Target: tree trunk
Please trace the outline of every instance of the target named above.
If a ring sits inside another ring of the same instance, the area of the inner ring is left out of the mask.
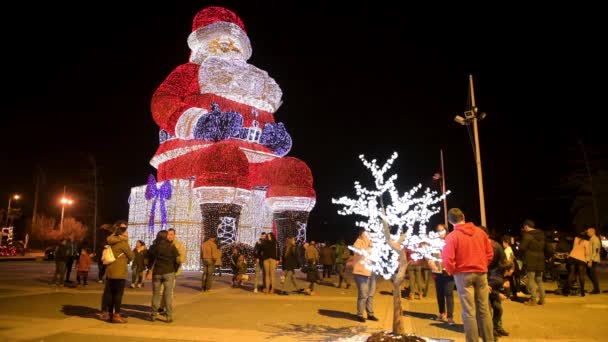
[[[393,286],[393,325],[392,330],[393,334],[397,334],[401,335],[405,334],[405,332],[401,320],[402,314],[401,295],[401,291],[400,286],[404,278],[407,267],[407,263],[400,258],[400,263],[399,267],[398,272],[394,274],[392,278]]]
[[[402,312],[401,299],[400,285],[404,278],[407,267],[407,257],[404,250],[400,247],[405,238],[405,234],[401,234],[400,238],[396,241],[391,239],[389,224],[385,218],[386,213],[383,205],[382,210],[383,232],[387,245],[389,245],[393,251],[399,255],[399,268],[392,278],[393,284],[393,304],[394,308],[393,313],[393,334],[397,334],[404,335],[404,330],[401,323]],[[382,203],[382,199],[380,197],[380,203]]]

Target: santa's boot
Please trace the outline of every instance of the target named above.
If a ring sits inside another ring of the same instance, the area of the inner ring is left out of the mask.
[[[198,174],[195,181],[194,190],[197,201],[201,208],[203,229],[201,236],[203,241],[211,237],[217,237],[218,246],[232,243],[237,241],[237,231],[241,209],[245,203],[250,202],[251,192],[247,184],[248,164],[246,156],[238,147],[225,142],[219,142],[204,149],[199,153],[195,155],[193,170]]]
[[[309,213],[308,211],[291,210],[286,210],[273,213],[273,221],[275,225],[277,233],[277,240],[282,250],[285,244],[286,238],[295,238],[297,244],[303,244],[306,240],[306,230]]]
[[[216,236],[218,247],[236,242],[237,240],[237,230],[242,206],[240,205],[232,203],[204,203],[200,205],[202,216],[203,232],[202,236],[203,242],[209,238]]]

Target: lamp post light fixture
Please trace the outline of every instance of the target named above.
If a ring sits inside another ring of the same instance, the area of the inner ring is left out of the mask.
[[[61,217],[60,226],[60,232],[64,231],[63,230],[63,224],[65,208],[66,205],[70,205],[70,207],[73,203],[73,200],[70,199],[65,197],[62,197],[60,201],[60,202],[62,205]]]
[[[481,164],[480,148],[478,132],[478,121],[482,120],[488,115],[484,112],[478,113],[478,108],[476,107],[473,84],[473,78],[471,74],[469,77],[469,92],[471,101],[470,106],[463,114],[464,116],[457,115],[454,119],[455,122],[467,127],[469,130],[469,125],[473,125],[474,145],[474,151],[477,169],[479,194],[480,207],[481,225],[487,227],[485,208],[485,201],[483,187],[482,167]]]
[[[14,200],[18,200],[21,198],[19,194],[14,194],[10,196],[8,202],[8,206],[6,216],[5,227],[8,227],[8,225],[10,213],[12,201],[14,198]]]

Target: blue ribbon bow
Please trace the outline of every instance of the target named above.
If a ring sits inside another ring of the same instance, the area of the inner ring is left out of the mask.
[[[172,191],[171,184],[169,180],[164,181],[161,186],[157,189],[155,176],[149,174],[145,197],[147,201],[153,199],[149,220],[149,231],[152,235],[154,232],[154,227],[156,207],[157,200],[160,198],[161,225],[161,229],[166,226],[167,222],[167,215],[166,210],[165,201],[171,198]]]

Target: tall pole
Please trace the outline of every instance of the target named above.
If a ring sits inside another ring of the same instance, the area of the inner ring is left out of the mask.
[[[600,229],[597,200],[596,195],[594,188],[593,178],[589,161],[587,155],[585,147],[582,140],[580,138],[578,142],[582,152],[583,156],[588,176],[590,184],[594,218],[595,222],[595,227],[596,231]]]
[[[60,232],[64,231],[63,230],[63,223],[65,207],[66,191],[66,186],[64,186],[64,194],[61,202],[62,202],[61,220],[60,221]]]
[[[98,210],[98,198],[97,177],[97,170],[95,157],[91,156],[91,160],[93,165],[94,177],[94,213],[93,234],[93,242],[94,246],[93,250],[96,251],[97,224]]]
[[[34,204],[33,209],[32,220],[32,224],[36,224],[36,218],[38,203],[40,176],[40,167],[37,165],[35,185]]]
[[[472,109],[474,113],[473,121],[473,125],[475,144],[475,153],[477,169],[478,178],[479,198],[480,203],[481,225],[487,227],[486,219],[485,206],[484,192],[483,187],[483,181],[481,161],[480,148],[478,132],[478,128],[477,109],[475,104],[475,100],[473,82],[473,78],[470,74],[469,78],[471,101]]]
[[[446,189],[445,175],[444,164],[443,149],[440,149],[441,166],[442,182],[442,190],[444,209],[444,224],[446,228],[447,230],[448,228],[447,204]]]
[[[11,203],[13,195],[12,197],[12,194],[9,198],[7,211],[6,216],[6,220],[5,227],[8,227],[9,217],[11,207]]]

